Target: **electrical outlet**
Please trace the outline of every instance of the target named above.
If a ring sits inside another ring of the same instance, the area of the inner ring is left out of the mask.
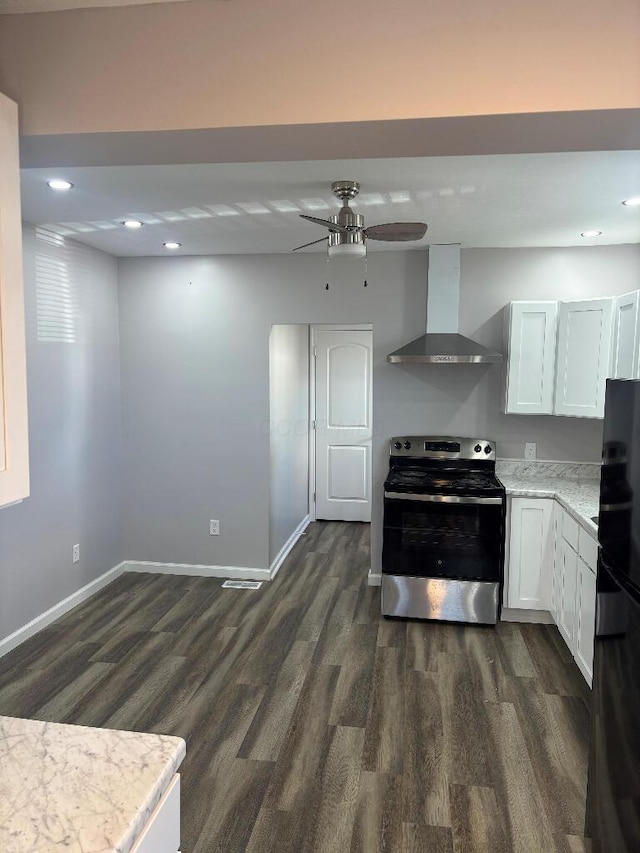
[[[215,536],[220,535],[220,524],[219,520],[215,520],[211,519],[210,522],[210,535]]]
[[[531,443],[527,442],[529,443],[525,443],[525,460],[536,460],[536,443]]]
[[[78,563],[80,559],[80,545],[76,543],[73,547],[72,554],[72,559],[73,563]]]

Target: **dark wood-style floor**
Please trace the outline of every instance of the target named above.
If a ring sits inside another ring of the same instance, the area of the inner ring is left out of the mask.
[[[275,580],[258,591],[222,590],[219,580],[129,573],[0,660],[0,713],[53,721],[174,734],[186,738],[188,753],[182,768],[183,853],[290,852],[391,853],[577,853],[582,850],[589,715],[586,688],[555,627],[502,623],[492,628],[384,620],[379,616],[379,589],[367,587],[368,525],[317,523],[309,527]]]

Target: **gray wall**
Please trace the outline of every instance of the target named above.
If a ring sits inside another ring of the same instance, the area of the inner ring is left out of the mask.
[[[503,307],[511,300],[561,299],[568,300],[620,294],[640,287],[640,245],[602,247],[542,249],[472,249],[461,252],[460,330],[493,348],[503,351]],[[430,421],[435,427],[444,429],[449,425],[454,434],[481,433],[497,441],[500,457],[523,458],[525,441],[537,442],[537,458],[599,462],[601,449],[602,422],[598,420],[541,416],[503,415],[504,367],[480,367],[445,370],[435,366],[419,369],[401,368],[429,385]]]
[[[567,300],[621,294],[640,287],[640,245],[624,245],[607,247],[540,249],[471,249],[462,252],[461,327],[471,332],[482,343],[503,351],[503,305],[512,300],[558,299]],[[505,366],[497,369],[486,369],[474,390],[465,388],[465,377],[460,373],[459,384],[451,388],[461,401],[469,390],[468,404],[463,407],[464,416],[454,422],[462,426],[466,416],[471,417],[471,405],[475,411],[475,427],[497,441],[500,457],[523,458],[525,441],[536,441],[538,458],[599,462],[601,453],[602,421],[551,416],[502,415]]]
[[[0,639],[7,635],[122,561],[120,373],[119,369],[116,260],[102,253],[47,234],[25,225],[24,248],[31,481],[31,496],[21,504],[0,509]],[[45,313],[57,296],[66,299],[67,312],[53,325],[45,323]],[[72,546],[80,543],[81,561],[72,565]],[[53,337],[68,337],[65,341],[44,340]]]
[[[271,563],[303,519],[307,516],[309,500],[308,484],[309,462],[309,327],[305,325],[274,325],[271,330],[269,343],[270,369],[270,460],[269,559]]]
[[[269,418],[269,334],[272,323],[372,323],[374,328],[373,567],[379,566],[382,508],[381,486],[387,465],[387,441],[390,435],[404,432],[479,434],[498,440],[499,455],[523,457],[524,441],[537,441],[539,458],[598,461],[602,423],[552,417],[505,416],[501,412],[504,368],[497,366],[399,366],[386,363],[387,353],[425,331],[427,257],[425,251],[372,253],[368,272],[369,288],[362,287],[360,262],[344,261],[332,264],[332,288],[325,292],[326,260],[322,255],[146,259],[120,260],[120,322],[126,465],[126,557],[130,559],[260,567],[269,565],[269,438],[264,426]],[[639,285],[640,247],[616,247],[518,250],[465,250],[462,254],[461,331],[502,350],[502,308],[510,299],[565,298],[625,292]],[[208,536],[208,518],[221,518],[221,537]]]

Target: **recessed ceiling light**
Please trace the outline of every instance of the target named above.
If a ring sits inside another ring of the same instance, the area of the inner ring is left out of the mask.
[[[595,237],[601,236],[602,232],[603,231],[597,230],[587,230],[582,232],[581,231],[581,236],[586,238]]]
[[[170,241],[162,243],[164,244],[162,245],[167,249],[171,250],[175,250],[180,248],[182,244],[179,242]]]
[[[130,219],[122,222],[122,225],[127,228],[133,230],[139,229],[139,228],[143,227],[143,222],[139,220]]]
[[[63,179],[52,179],[47,182],[47,185],[50,189],[58,191],[63,191],[70,190],[74,185],[67,180]]]
[[[640,206],[640,196],[636,196],[627,199],[622,202],[623,205],[628,206]]]

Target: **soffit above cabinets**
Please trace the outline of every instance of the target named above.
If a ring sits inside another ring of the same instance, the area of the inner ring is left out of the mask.
[[[85,8],[114,7],[155,3],[178,2],[184,2],[188,0],[0,0],[0,14],[11,14],[49,12]]]

